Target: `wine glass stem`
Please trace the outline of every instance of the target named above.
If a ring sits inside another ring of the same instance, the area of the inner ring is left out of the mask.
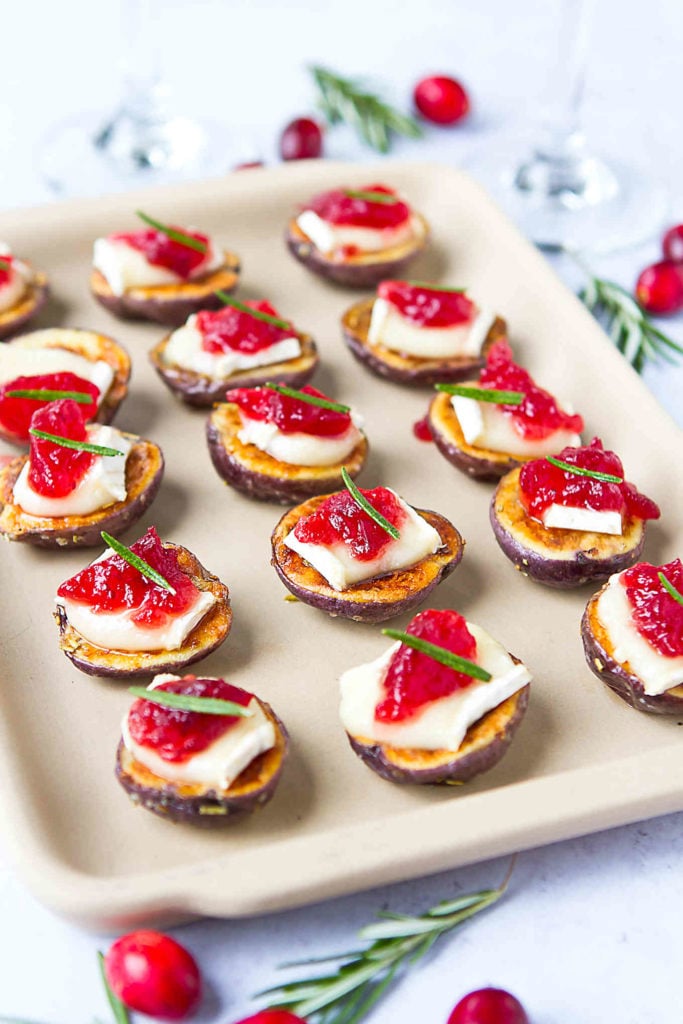
[[[546,106],[538,148],[539,152],[548,159],[565,159],[582,148],[584,140],[580,128],[582,103],[588,53],[589,29],[594,7],[594,0],[561,0],[558,24],[556,53],[552,53],[546,94],[549,98]]]

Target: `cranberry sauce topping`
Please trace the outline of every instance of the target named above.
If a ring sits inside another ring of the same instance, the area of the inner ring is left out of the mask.
[[[14,269],[12,265],[14,257],[10,255],[1,254],[0,259],[7,267],[0,266],[0,288],[8,285],[11,281],[14,273]]]
[[[296,398],[284,395],[265,387],[238,388],[228,391],[226,397],[228,401],[236,403],[243,414],[250,419],[272,423],[283,433],[303,433],[318,437],[336,437],[346,433],[352,422],[349,414],[328,409],[310,404]],[[320,391],[308,385],[300,389],[303,393],[332,401]]]
[[[295,332],[292,325],[285,329],[251,316],[247,313],[232,307],[227,306],[219,311],[202,311],[197,314],[195,325],[201,334],[203,350],[215,354],[236,351],[248,354],[256,353],[292,336]],[[257,311],[279,318],[279,315],[272,305],[265,301],[248,301],[244,304]]]
[[[660,567],[641,562],[622,573],[619,578],[621,583],[626,589],[628,599],[633,611],[633,620],[639,633],[662,655],[668,657],[683,656],[683,606],[664,587],[659,578],[660,571],[679,593],[683,593],[683,565],[679,558]]]
[[[414,436],[421,441],[425,442],[429,442],[433,441],[433,436],[431,428],[429,424],[429,418],[427,414],[423,418],[415,422],[412,428]]]
[[[128,715],[128,726],[130,734],[135,743],[153,750],[165,761],[173,763],[185,762],[206,749],[242,720],[240,716],[228,716],[208,714],[164,707],[139,697],[133,704]],[[230,701],[246,708],[253,699],[253,695],[221,679],[201,678],[189,675],[180,679],[166,681],[153,689],[156,690],[196,697],[215,698]]]
[[[344,544],[349,555],[360,562],[377,560],[391,543],[395,543],[388,533],[358,506],[348,491],[340,491],[326,499],[313,513],[300,519],[293,532],[300,542],[327,546]],[[396,495],[385,487],[380,487],[369,490],[361,490],[362,496],[399,531],[407,516]]]
[[[444,291],[412,285],[405,281],[382,281],[378,287],[378,296],[388,302],[398,310],[403,318],[421,327],[436,328],[447,328],[464,325],[473,320],[476,308],[474,303],[462,292]]]
[[[372,184],[353,190],[339,189],[317,194],[303,208],[313,211],[322,219],[332,224],[375,229],[392,229],[404,224],[411,216],[410,208],[405,202],[399,201],[390,203],[373,201],[348,195],[348,191],[368,193],[382,193],[389,196],[396,196],[395,191],[382,184]]]
[[[15,398],[7,397],[7,392],[19,390],[29,390],[48,389],[54,391],[62,391],[79,392],[89,395],[92,400],[88,403],[78,403],[84,420],[92,419],[96,415],[99,391],[96,385],[70,372],[20,376],[20,377],[0,385],[0,426],[18,440],[28,441],[31,418],[36,411],[47,404],[47,400]]]
[[[145,535],[131,546],[131,550],[161,574],[175,590],[175,595],[144,576],[120,556],[114,554],[85,568],[63,583],[58,590],[58,596],[87,605],[96,613],[117,613],[129,611],[133,622],[143,628],[155,629],[161,627],[169,618],[186,612],[196,601],[198,592],[192,581],[179,567],[177,551],[164,547],[154,527],[150,527]]]
[[[50,441],[40,439],[31,435],[28,479],[30,485],[35,492],[50,498],[64,497],[72,492],[79,484],[97,457],[92,453],[67,448]],[[71,399],[62,399],[43,406],[33,413],[30,423],[31,428],[76,441],[87,441],[87,432],[81,406]]]
[[[522,503],[530,516],[540,521],[545,510],[553,504],[599,511],[615,511],[624,516],[645,520],[660,518],[660,510],[654,502],[638,492],[634,485],[623,480],[623,467],[620,459],[614,452],[604,449],[601,440],[595,437],[588,446],[564,448],[557,457],[560,461],[586,469],[619,477],[623,483],[612,483],[585,476],[575,474],[555,466],[544,458],[528,462],[522,467],[519,480]]]
[[[403,721],[412,717],[427,705],[472,685],[475,681],[472,677],[441,664],[427,655],[401,644],[391,659],[383,684],[386,696],[375,708],[375,720],[389,723]],[[451,610],[428,610],[417,614],[411,621],[405,632],[444,648],[452,653],[469,660],[476,660],[476,641],[468,629],[466,621],[459,613]]]
[[[481,371],[479,380],[482,386],[493,389],[524,392],[524,399],[520,405],[502,405],[498,407],[510,418],[515,429],[522,437],[534,440],[540,440],[559,430],[567,430],[579,434],[584,426],[582,416],[566,414],[559,407],[554,397],[547,391],[537,386],[529,373],[513,361],[510,347],[507,341],[503,339],[494,344],[488,353],[486,366]]]
[[[169,270],[185,281],[189,279],[207,259],[210,254],[210,239],[204,234],[173,226],[174,230],[203,243],[206,249],[203,253],[168,237],[164,232],[153,229],[148,229],[132,232],[111,234],[109,237],[112,242],[121,242],[140,252],[148,263]]]

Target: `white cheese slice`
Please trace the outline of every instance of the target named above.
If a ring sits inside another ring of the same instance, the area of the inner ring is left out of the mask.
[[[33,274],[30,268],[23,262],[14,258],[11,266],[11,270],[7,282],[0,287],[0,312],[4,312],[16,306],[24,297],[33,278]],[[0,242],[0,257],[12,255],[10,247],[5,242]]]
[[[565,447],[581,446],[581,436],[566,429],[557,430],[543,439],[532,439],[523,437],[515,428],[513,419],[507,415],[494,403],[481,402],[471,398],[454,395],[451,399],[451,404],[459,422],[466,443],[471,446],[497,452],[538,458],[556,453]]]
[[[615,511],[605,511],[551,504],[540,517],[544,526],[549,529],[563,529],[614,535],[622,535],[622,518],[620,513]]]
[[[423,519],[408,505],[396,496],[406,514],[406,519],[400,529],[400,538],[396,540],[391,539],[379,558],[368,561],[355,560],[342,542],[331,547],[298,541],[293,529],[285,539],[285,544],[300,555],[322,575],[333,589],[342,591],[363,580],[411,566],[438,550],[442,542],[438,531]]]
[[[126,748],[138,762],[163,779],[177,783],[200,784],[220,790],[228,789],[241,773],[255,758],[273,748],[276,742],[275,727],[254,697],[246,708],[252,713],[249,717],[243,717],[224,734],[202,751],[182,762],[169,762],[160,757],[153,749],[135,742],[131,737],[128,722],[128,713],[123,717],[122,728],[123,741]],[[174,675],[157,675],[148,688],[154,689],[164,683],[182,678]]]
[[[335,465],[343,461],[353,450],[361,439],[359,427],[362,422],[359,417],[352,416],[352,423],[345,432],[337,436],[321,437],[301,432],[286,433],[278,429],[275,424],[250,418],[241,410],[242,429],[238,432],[238,439],[245,444],[252,444],[275,459],[288,464],[311,467]]]
[[[411,217],[398,226],[379,229],[349,225],[339,225],[328,222],[311,210],[305,210],[297,217],[297,224],[301,230],[321,253],[329,255],[346,246],[353,246],[362,253],[370,253],[379,252],[407,242],[413,238],[422,234],[422,224],[417,218]]]
[[[462,743],[468,728],[488,712],[525,686],[532,678],[524,664],[516,664],[504,648],[480,627],[468,622],[467,626],[477,642],[476,662],[493,675],[489,682],[474,680],[470,686],[426,705],[410,718],[400,722],[390,723],[375,720],[375,708],[387,697],[383,684],[390,662],[401,643],[394,644],[375,661],[347,670],[340,679],[341,697],[340,716],[345,729],[350,735],[405,749],[442,750],[456,751]]]
[[[13,488],[13,501],[29,516],[46,517],[84,516],[126,499],[126,463],[133,441],[114,428],[100,425],[92,425],[87,428],[87,440],[91,443],[121,451],[123,455],[111,456],[96,456],[94,461],[75,489],[63,497],[53,498],[41,494],[34,490],[29,481],[29,461],[25,464]]]
[[[668,690],[683,684],[683,656],[668,657],[657,651],[638,631],[632,619],[632,610],[625,587],[621,584],[621,574],[615,574],[610,578],[597,603],[596,611],[598,619],[607,632],[613,647],[612,656],[621,665],[628,663],[630,669],[642,682],[645,693],[653,696],[663,694]]]
[[[495,318],[495,314],[489,308],[482,308],[475,311],[474,319],[470,322],[449,327],[423,327],[405,318],[395,306],[386,300],[378,297],[374,300],[368,336],[368,343],[375,346],[380,345],[397,352],[422,358],[450,358],[463,355],[478,355]]]
[[[22,376],[70,372],[96,385],[100,392],[100,400],[108,392],[114,377],[114,369],[106,362],[101,360],[93,361],[65,348],[53,347],[40,347],[40,339],[34,339],[31,334],[0,346],[0,385],[12,381]],[[51,333],[41,331],[34,334],[39,335]]]
[[[105,278],[112,292],[116,295],[121,295],[132,288],[145,287],[182,283],[186,280],[168,268],[154,265],[148,262],[143,253],[122,241],[104,237],[96,239],[94,244],[93,265]],[[208,248],[203,260],[191,273],[190,280],[201,278],[223,266],[224,262],[223,252],[209,239]]]
[[[238,371],[284,362],[298,358],[301,353],[301,344],[297,337],[285,338],[268,347],[253,353],[245,353],[231,350],[221,353],[206,352],[202,347],[202,335],[196,326],[196,314],[192,314],[185,325],[172,333],[166,346],[163,357],[165,364],[180,367],[214,379],[228,378]]]

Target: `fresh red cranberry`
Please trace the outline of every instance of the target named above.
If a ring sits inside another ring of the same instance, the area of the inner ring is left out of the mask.
[[[245,170],[253,168],[263,167],[264,165],[263,161],[256,160],[252,161],[249,161],[236,164],[233,168],[234,171]]]
[[[683,224],[679,224],[669,229],[663,236],[662,246],[664,258],[675,262],[683,262]]]
[[[304,1019],[286,1010],[272,1009],[268,1010],[261,1011],[238,1022],[235,1024],[307,1024]]]
[[[486,988],[468,993],[454,1008],[448,1020],[448,1024],[529,1024],[529,1019],[523,1007],[516,997],[503,990],[494,988]]]
[[[429,442],[433,441],[433,436],[429,421],[428,415],[425,415],[424,417],[413,424],[413,433],[416,438],[424,442]]]
[[[129,1008],[162,1020],[184,1020],[198,1007],[201,996],[201,977],[196,962],[186,949],[169,936],[150,930],[140,930],[120,937],[112,946],[105,957],[105,972],[108,984],[117,997]]]
[[[683,305],[683,270],[675,263],[670,260],[664,260],[648,267],[643,270],[638,279],[635,290],[636,298],[643,309],[649,313],[660,315],[672,314],[680,310]]]
[[[321,127],[313,120],[309,118],[297,118],[289,123],[283,131],[280,140],[280,154],[283,160],[295,160],[313,158],[317,158],[322,155],[323,139]]]
[[[431,76],[423,79],[416,84],[414,91],[414,104],[425,119],[439,125],[449,125],[457,123],[466,117],[470,110],[470,101],[467,93],[463,86],[456,80],[447,76]]]

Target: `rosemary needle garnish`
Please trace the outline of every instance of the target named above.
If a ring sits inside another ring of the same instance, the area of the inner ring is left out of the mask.
[[[143,686],[132,686],[127,689],[132,695],[163,707],[218,716],[245,717],[251,717],[253,713],[246,707],[231,701],[215,698],[193,695],[181,694],[155,689],[150,690]]]
[[[520,405],[524,400],[525,396],[523,392],[499,390],[495,389],[469,387],[464,385],[446,384],[439,383],[434,386],[436,390],[452,395],[498,404]]]
[[[573,474],[590,478],[609,483],[620,484],[624,482],[622,477],[611,474],[592,470],[565,462],[552,456],[547,456],[545,460],[558,468]]]
[[[102,531],[101,538],[113,551],[144,576],[163,588],[173,595],[177,594],[175,588],[166,580],[164,576],[152,567],[143,559],[129,548],[106,532]]]
[[[382,205],[395,205],[402,201],[397,196],[379,191],[353,190],[345,190],[344,194],[348,197]]]
[[[125,453],[119,450],[104,446],[74,440],[42,431],[36,428],[30,428],[29,433],[36,438],[49,441],[61,447],[90,453],[102,456],[123,456]]]
[[[672,583],[668,579],[663,572],[659,571],[658,576],[659,580],[662,585],[674,600],[681,605],[683,605],[683,596]]]
[[[346,467],[342,467],[341,475],[344,483],[349,493],[357,505],[387,533],[395,540],[400,539],[400,531],[392,524],[377,510],[373,507],[356,486],[346,470]]]
[[[115,1024],[130,1024],[130,1017],[127,1009],[121,1001],[112,990],[106,977],[105,966],[105,959],[103,953],[98,951],[98,961],[102,980],[110,1007],[114,1016]]]
[[[225,292],[218,289],[215,293],[225,305],[251,316],[256,319],[273,325],[283,330],[292,330],[292,325],[288,322],[253,308],[233,298]]]
[[[287,397],[293,398],[314,406],[345,414],[350,412],[350,407],[346,405],[313,395],[308,394],[302,391],[285,386],[276,384],[268,381],[264,386],[269,389]]]
[[[407,280],[406,283],[412,287],[416,287],[425,290],[449,293],[457,293],[462,294],[467,290],[463,287],[455,287],[445,286],[429,282],[413,280]]]
[[[143,211],[137,210],[136,215],[147,225],[164,234],[170,239],[186,247],[194,250],[205,255],[208,246],[203,242],[187,234],[162,223],[146,215]]]
[[[485,682],[489,682],[493,675],[471,660],[461,657],[442,647],[408,633],[390,628],[384,628],[382,633],[392,639],[399,641],[406,646],[426,655],[443,665]]]
[[[70,399],[80,404],[88,404],[93,401],[93,397],[87,393],[74,391],[67,391],[47,389],[19,389],[6,392],[4,397],[36,400],[48,402],[65,399]]]
[[[9,263],[5,260],[0,258],[0,271],[10,271],[11,269],[11,264]]]

